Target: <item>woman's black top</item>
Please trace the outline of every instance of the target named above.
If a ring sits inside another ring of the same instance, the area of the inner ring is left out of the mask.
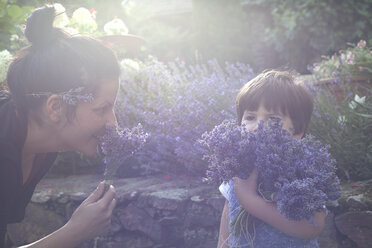
[[[26,138],[27,132],[27,123],[19,118],[16,113],[14,103],[9,93],[5,91],[0,91],[0,248],[4,247],[4,239],[6,232],[6,227],[8,223],[19,222],[23,220],[25,213],[25,209],[31,198],[37,184],[49,169],[55,160],[57,153],[38,154],[35,158],[32,170],[27,181],[23,184],[21,161],[22,156],[22,148]]]

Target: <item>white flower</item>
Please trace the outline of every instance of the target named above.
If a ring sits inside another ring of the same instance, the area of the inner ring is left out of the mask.
[[[120,63],[120,65],[122,73],[122,77],[126,79],[134,78],[138,73],[140,69],[140,66],[138,62],[134,60],[130,59],[123,59]]]
[[[106,23],[104,26],[104,30],[108,35],[121,34],[128,34],[128,29],[124,22],[121,19],[117,18],[116,18],[111,21]]]
[[[315,71],[313,72],[317,72],[320,71],[320,66],[318,65],[316,65],[313,70]]]
[[[356,93],[354,99],[354,100],[349,103],[349,107],[352,109],[355,109],[356,108],[358,104],[356,103],[363,104],[365,103],[365,98],[366,98],[365,96],[361,97],[359,97]]]
[[[97,24],[89,10],[85,8],[82,7],[75,10],[72,15],[71,22],[76,25],[80,32],[92,32],[96,30],[97,28]]]
[[[58,3],[53,4],[53,5],[55,9],[56,16],[54,22],[54,26],[62,28],[64,27],[69,23],[69,19],[66,13],[66,10],[63,5],[59,3]]]
[[[139,67],[139,63],[137,61],[130,59],[123,59],[120,63],[120,64],[123,69],[124,70],[128,69],[133,70],[137,72],[138,72],[140,68]]]
[[[337,120],[339,124],[344,124],[346,121],[346,117],[344,115],[340,115],[339,117],[338,115],[338,120]]]
[[[70,27],[65,27],[64,30],[65,31],[71,35],[74,36],[79,35],[80,33],[77,29]]]
[[[19,36],[16,34],[12,34],[10,37],[10,41],[13,42],[17,42],[19,40]]]
[[[346,56],[346,63],[349,64],[354,64],[354,62],[355,54],[353,52],[349,51],[348,52]]]
[[[4,50],[0,52],[0,84],[5,81],[7,74],[8,68],[11,62],[12,56],[9,52],[8,50]]]
[[[93,19],[93,18],[89,10],[85,8],[81,7],[74,11],[72,15],[72,19],[79,22],[79,21],[84,22],[88,20]]]

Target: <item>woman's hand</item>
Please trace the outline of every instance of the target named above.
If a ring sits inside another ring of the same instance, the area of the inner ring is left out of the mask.
[[[82,203],[75,211],[70,219],[66,225],[69,229],[73,230],[74,233],[81,236],[83,240],[92,238],[102,234],[108,230],[110,226],[111,222],[111,218],[112,212],[116,204],[115,193],[115,188],[111,185],[108,191],[103,195],[104,191],[104,184],[102,181],[98,186],[96,190],[86,199]]]
[[[256,168],[254,168],[252,172],[248,178],[246,179],[241,179],[237,177],[233,177],[234,183],[234,187],[235,193],[239,201],[240,196],[244,194],[247,197],[256,197],[258,196],[257,192],[257,188],[258,172]]]
[[[98,185],[96,190],[86,199],[82,203],[75,211],[69,221],[64,226],[45,237],[31,244],[20,247],[21,248],[44,248],[48,247],[59,248],[73,248],[86,239],[90,239],[107,231],[110,225],[112,212],[116,204],[115,194],[115,190],[113,186],[110,186],[109,190],[102,196],[104,192],[104,184],[103,182]]]

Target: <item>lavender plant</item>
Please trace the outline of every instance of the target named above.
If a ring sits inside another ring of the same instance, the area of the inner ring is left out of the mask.
[[[110,126],[106,127],[106,133],[103,137],[101,145],[101,149],[104,155],[104,162],[106,166],[104,174],[105,181],[110,185],[112,181],[119,166],[123,164],[126,159],[134,155],[138,150],[142,148],[146,141],[147,137],[147,133],[144,132],[141,124],[139,124],[130,130],[126,128],[122,129],[116,126]]]
[[[235,122],[225,121],[210,132],[204,133],[200,142],[205,148],[205,158],[209,163],[207,175],[210,182],[218,183],[229,180],[233,177],[247,178],[255,166],[259,173],[258,181],[259,185],[258,190],[263,197],[276,203],[279,211],[289,219],[293,220],[310,219],[313,213],[322,209],[327,201],[337,199],[340,195],[339,181],[335,173],[336,169],[336,162],[328,152],[328,147],[324,146],[310,135],[300,140],[292,139],[290,133],[283,129],[279,120],[271,121],[265,127],[261,121],[256,132],[247,132],[243,126],[238,126]]]
[[[138,165],[144,166],[148,173],[163,171],[178,173],[187,173],[199,176],[203,174],[207,166],[206,162],[202,160],[202,149],[197,140],[204,132],[210,129],[225,119],[234,117],[234,99],[239,89],[254,76],[251,68],[247,65],[238,63],[234,64],[226,63],[223,68],[215,61],[210,61],[205,64],[197,64],[189,65],[179,59],[165,63],[159,61],[155,58],[151,57],[144,62],[140,61],[125,62],[122,73],[121,88],[118,96],[116,112],[119,116],[118,121],[121,126],[129,126],[139,122],[143,124],[150,136],[146,148],[135,155]]]

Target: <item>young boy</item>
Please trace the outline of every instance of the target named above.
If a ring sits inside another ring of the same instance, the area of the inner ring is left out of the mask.
[[[253,239],[253,244],[255,248],[273,247],[277,248],[300,247],[312,248],[319,247],[315,238],[319,235],[324,225],[326,215],[324,211],[314,213],[313,218],[315,225],[310,223],[305,219],[298,221],[289,220],[283,215],[279,213],[274,203],[265,201],[257,192],[257,183],[258,173],[256,168],[248,178],[244,180],[236,177],[227,184],[221,184],[220,189],[221,193],[225,196],[226,200],[221,219],[220,231],[218,243],[218,248],[233,247],[251,247],[250,239]],[[283,128],[291,132],[293,138],[298,139],[303,137],[311,118],[313,107],[313,101],[311,96],[305,87],[295,82],[294,78],[290,73],[271,70],[262,73],[243,86],[237,96],[236,103],[236,107],[239,124],[243,125],[250,131],[255,131],[260,121],[266,122],[271,118],[275,117],[281,119],[283,124]],[[260,224],[255,226],[255,230],[254,237],[247,238],[246,234],[237,237],[230,233],[230,224],[240,206],[251,215],[260,220]]]

